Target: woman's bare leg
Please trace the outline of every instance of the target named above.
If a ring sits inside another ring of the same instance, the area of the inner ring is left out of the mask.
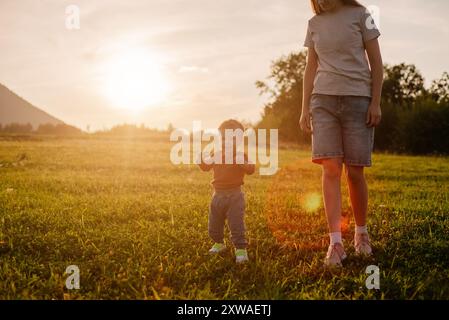
[[[346,172],[351,203],[353,210],[356,223],[354,243],[356,254],[361,255],[372,255],[372,250],[367,228],[368,191],[368,189],[364,173],[364,167],[346,166]]]
[[[368,189],[364,173],[364,167],[346,166],[346,173],[349,190],[350,199],[353,211],[356,224],[358,227],[366,226],[367,222],[368,195]]]
[[[324,261],[325,265],[330,266],[341,266],[343,261],[346,257],[346,255],[342,241],[341,228],[341,185],[342,163],[342,159],[329,159],[323,161],[323,171],[322,184],[325,209],[329,227],[330,245]]]
[[[341,185],[342,163],[342,159],[327,159],[322,161],[323,174],[322,175],[322,185],[325,209],[330,233],[341,232]]]

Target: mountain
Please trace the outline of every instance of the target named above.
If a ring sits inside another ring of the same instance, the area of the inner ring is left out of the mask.
[[[4,86],[0,84],[0,124],[4,126],[11,123],[26,124],[30,123],[35,130],[40,124],[51,124],[55,125],[59,124],[63,124],[63,122],[31,104]]]

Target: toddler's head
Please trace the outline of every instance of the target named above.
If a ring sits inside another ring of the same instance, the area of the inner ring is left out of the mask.
[[[238,121],[233,119],[230,119],[225,121],[218,127],[221,136],[222,142],[222,147],[224,151],[225,149],[226,130],[232,130],[233,132],[233,141],[232,145],[233,147],[233,151],[235,152],[237,144],[237,137],[236,130],[241,130],[242,134],[244,130],[244,126]]]

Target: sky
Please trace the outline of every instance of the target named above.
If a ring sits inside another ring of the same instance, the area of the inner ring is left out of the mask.
[[[33,104],[69,124],[75,125],[82,129],[99,130],[123,123],[144,124],[151,127],[164,128],[170,123],[179,128],[192,128],[192,121],[202,121],[204,128],[215,128],[222,120],[233,118],[256,122],[268,97],[260,96],[254,82],[268,77],[272,60],[302,49],[308,21],[313,15],[308,0],[73,0],[0,0],[0,82]],[[362,0],[361,4],[378,6],[380,11],[380,42],[385,63],[414,63],[429,83],[449,70],[449,23],[447,19],[449,0]],[[68,5],[76,5],[80,10],[80,29],[68,29],[65,22],[73,12],[65,12]],[[123,75],[120,68],[123,57],[128,57],[136,72]],[[135,102],[133,98],[152,102],[144,108],[125,108],[126,101]],[[140,68],[142,55],[150,57],[151,65]],[[121,106],[115,104],[118,100],[124,100]],[[139,87],[139,82],[144,82],[146,86]]]

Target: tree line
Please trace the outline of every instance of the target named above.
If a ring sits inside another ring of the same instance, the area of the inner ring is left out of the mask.
[[[441,78],[433,81],[430,87],[426,88],[424,78],[415,65],[402,63],[397,65],[385,65],[384,84],[381,103],[383,112],[382,123],[376,130],[375,149],[379,151],[386,151],[398,153],[425,154],[449,154],[449,74],[445,71]],[[301,114],[303,77],[306,64],[307,51],[300,51],[280,58],[272,63],[270,73],[266,80],[256,82],[256,86],[262,94],[268,95],[268,100],[263,109],[261,121],[257,124],[257,128],[278,128],[280,138],[285,141],[310,144],[311,136],[300,131],[298,123]]]
[[[30,123],[25,124],[17,123],[11,123],[4,125],[0,124],[0,133],[11,134],[31,134],[36,133],[34,134],[53,135],[78,135],[82,134],[82,131],[76,127],[65,124],[40,124],[35,130]]]

